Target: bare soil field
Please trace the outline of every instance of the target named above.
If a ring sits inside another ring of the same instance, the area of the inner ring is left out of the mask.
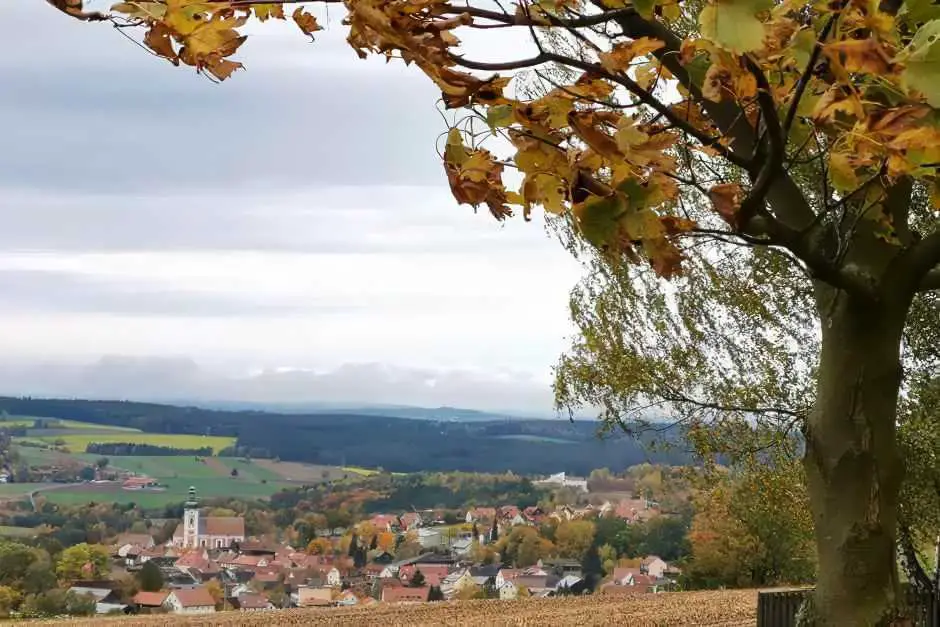
[[[68,625],[82,627],[96,627],[104,623],[112,623],[119,627],[154,627],[160,625],[305,625],[342,626],[381,625],[385,627],[428,627],[442,625],[532,626],[551,625],[629,625],[633,627],[701,626],[718,627],[751,627],[756,624],[757,593],[753,590],[735,591],[671,593],[650,595],[569,597],[507,601],[471,601],[422,604],[382,605],[358,608],[289,610],[243,613],[229,612],[199,617],[178,617],[164,616],[62,621],[36,621],[27,624]]]
[[[350,473],[344,472],[341,468],[330,466],[262,459],[256,459],[252,461],[259,466],[279,475],[288,481],[302,483],[319,483],[324,481],[344,479]]]

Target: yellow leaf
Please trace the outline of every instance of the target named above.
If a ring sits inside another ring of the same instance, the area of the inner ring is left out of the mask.
[[[663,41],[647,37],[642,37],[630,42],[617,44],[608,52],[602,52],[598,54],[600,61],[604,68],[613,73],[620,72],[628,68],[635,58],[647,55],[665,46]]]
[[[317,31],[322,30],[322,28],[317,22],[316,17],[305,11],[301,6],[294,11],[292,15],[293,20],[304,34],[311,35]]]
[[[851,157],[849,155],[842,153],[831,152],[829,156],[829,177],[832,183],[834,189],[843,192],[848,192],[858,188],[859,184],[858,176],[853,166]]]
[[[254,7],[254,12],[256,17],[263,22],[270,18],[285,20],[285,15],[283,9],[283,5],[279,3],[256,4]]]
[[[630,153],[633,147],[644,143],[649,139],[649,135],[637,128],[633,119],[627,116],[623,116],[619,121],[617,130],[615,134],[615,138],[618,148],[626,155]]]
[[[460,131],[456,128],[451,128],[448,134],[445,150],[444,158],[446,163],[458,166],[462,165],[468,158],[470,153],[464,145]]]
[[[165,4],[158,2],[142,1],[140,2],[123,2],[116,4],[111,7],[111,11],[123,13],[132,18],[145,19],[162,20],[165,15],[167,8]]]
[[[547,173],[536,173],[526,177],[523,186],[523,195],[527,203],[534,204],[539,204],[547,211],[554,214],[561,214],[565,211],[567,196],[567,184],[554,175]]]
[[[877,75],[889,73],[893,65],[890,57],[878,41],[871,38],[857,40],[845,40],[835,43],[824,45],[824,51],[831,60],[842,64],[846,71],[853,73],[860,72]]]
[[[769,10],[773,5],[772,0],[721,0],[703,8],[699,16],[699,24],[702,37],[733,53],[738,54],[760,50],[764,44],[765,30],[763,22],[756,16],[760,13]]]

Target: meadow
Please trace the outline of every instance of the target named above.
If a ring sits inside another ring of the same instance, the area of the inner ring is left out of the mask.
[[[198,449],[204,447],[211,447],[214,454],[236,442],[235,437],[170,434],[161,434],[138,432],[104,432],[90,434],[74,433],[62,435],[38,436],[32,436],[32,440],[37,440],[50,444],[60,441],[72,452],[84,452],[89,443],[114,443],[147,444],[151,445],[185,449]]]

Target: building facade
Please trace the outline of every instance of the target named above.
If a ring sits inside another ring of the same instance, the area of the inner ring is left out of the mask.
[[[190,486],[189,496],[184,505],[183,519],[174,532],[173,545],[180,548],[198,548],[215,549],[226,548],[235,543],[245,542],[245,532],[244,517],[215,517],[202,515],[199,508],[195,488]]]

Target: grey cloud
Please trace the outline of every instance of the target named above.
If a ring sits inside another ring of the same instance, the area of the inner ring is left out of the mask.
[[[383,364],[348,364],[330,372],[316,373],[309,371],[270,371],[248,376],[232,376],[206,370],[187,358],[166,358],[109,356],[96,363],[79,365],[45,364],[28,367],[0,365],[0,393],[96,398],[113,398],[158,401],[176,401],[187,400],[194,402],[226,401],[259,403],[392,404],[436,407],[445,405],[493,411],[511,411],[546,416],[552,413],[552,395],[550,386],[521,376],[488,376],[466,371],[441,371],[395,367]]]
[[[247,294],[243,296],[171,289],[143,285],[138,281],[120,281],[76,273],[40,270],[0,270],[0,312],[27,311],[66,313],[102,313],[135,316],[201,317],[260,316],[300,314],[340,314],[352,312],[355,307],[313,302],[273,302]]]

